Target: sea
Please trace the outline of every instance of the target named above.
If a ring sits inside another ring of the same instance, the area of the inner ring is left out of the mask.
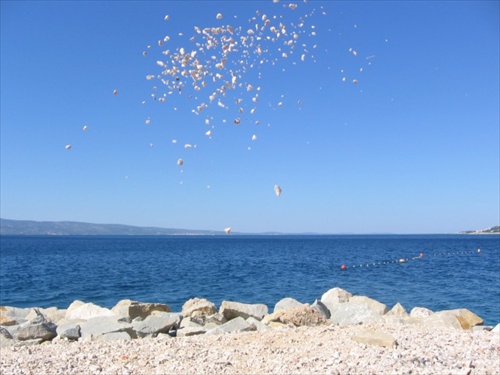
[[[437,311],[446,309],[467,308],[484,319],[486,325],[500,324],[500,235],[233,235],[225,236],[0,236],[0,305],[20,307],[50,307],[67,308],[75,299],[110,308],[123,299],[168,304],[173,311],[181,311],[184,303],[193,297],[206,298],[219,306],[223,300],[266,304],[271,311],[279,300],[289,296],[303,303],[312,303],[331,288],[338,287],[357,295],[364,295],[382,302],[390,308],[399,301],[408,311],[417,306]]]

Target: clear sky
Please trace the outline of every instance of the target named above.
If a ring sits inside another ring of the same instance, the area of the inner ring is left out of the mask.
[[[405,233],[448,233],[500,224],[499,45],[499,1],[491,1],[233,1],[182,1],[1,1],[1,217],[7,219],[109,223],[176,228],[220,230],[230,226],[234,232]],[[282,187],[281,197],[275,194],[274,185]]]

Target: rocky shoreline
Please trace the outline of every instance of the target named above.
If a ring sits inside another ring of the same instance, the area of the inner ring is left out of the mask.
[[[204,298],[193,298],[184,304],[181,312],[171,312],[168,305],[124,300],[110,309],[75,300],[67,309],[20,308],[0,306],[0,373],[5,374],[47,373],[52,374],[85,373],[126,374],[212,373],[246,374],[251,373],[399,373],[500,374],[500,326],[486,327],[480,317],[465,308],[435,312],[419,306],[408,312],[398,303],[389,310],[384,304],[365,296],[355,296],[339,288],[332,288],[311,304],[285,298],[277,302],[271,313],[266,305],[223,301],[219,308]]]

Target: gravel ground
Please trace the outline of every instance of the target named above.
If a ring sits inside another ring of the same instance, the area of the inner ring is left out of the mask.
[[[381,325],[375,326],[359,325],[355,326],[329,326],[276,329],[270,331],[172,338],[166,335],[155,338],[107,342],[69,342],[57,339],[40,345],[0,348],[0,374],[143,374],[444,374],[500,374],[500,334],[486,331],[465,331],[397,325]],[[392,335],[397,340],[397,348],[391,348],[362,344],[353,341],[351,337],[367,329],[375,329]]]

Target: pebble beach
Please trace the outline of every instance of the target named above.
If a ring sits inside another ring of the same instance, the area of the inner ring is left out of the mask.
[[[106,342],[95,342],[55,340],[39,345],[1,348],[0,370],[2,374],[220,374],[487,374],[500,374],[500,333],[484,330],[467,331],[394,325],[377,324],[373,325],[301,327],[294,328],[286,327],[263,332],[249,332],[183,337],[171,337],[165,334],[152,338]],[[397,346],[390,348],[356,342],[353,338],[367,330],[382,331],[391,335],[396,339]]]

